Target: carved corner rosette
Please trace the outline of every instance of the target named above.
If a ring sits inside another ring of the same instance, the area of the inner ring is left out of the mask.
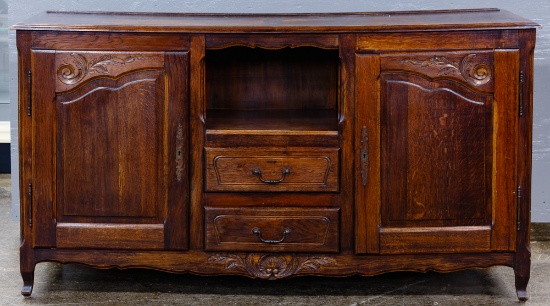
[[[444,76],[453,75],[461,77],[470,84],[476,86],[480,86],[488,83],[492,77],[492,71],[490,66],[485,63],[477,63],[477,54],[469,54],[464,57],[458,62],[451,60],[444,56],[434,56],[426,60],[422,60],[411,58],[404,59],[400,62],[407,64],[418,66],[422,69],[431,68],[439,69],[438,76]]]
[[[294,254],[290,255],[276,254],[256,254],[252,253],[243,257],[232,254],[219,254],[213,255],[208,258],[208,263],[215,264],[223,264],[225,270],[235,270],[243,272],[255,277],[272,280],[284,278],[293,275],[295,275],[302,271],[306,271],[317,272],[321,270],[323,266],[334,266],[338,264],[334,258],[325,256],[299,256]]]
[[[109,66],[124,65],[137,61],[146,59],[141,55],[121,57],[111,54],[109,54],[98,56],[89,60],[83,55],[74,52],[70,54],[70,61],[66,61],[57,68],[57,78],[63,83],[67,85],[72,85],[76,84],[82,80],[87,76],[92,74],[101,75],[110,75]]]

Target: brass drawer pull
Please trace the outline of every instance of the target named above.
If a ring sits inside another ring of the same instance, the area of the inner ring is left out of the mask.
[[[275,244],[283,242],[287,236],[291,232],[290,228],[285,228],[285,229],[280,240],[266,240],[262,238],[261,230],[258,228],[253,228],[252,231],[255,235],[257,235],[260,241],[264,243],[273,244]]]
[[[271,184],[277,184],[283,182],[286,177],[286,176],[290,174],[290,169],[288,168],[283,168],[282,173],[282,178],[278,180],[265,180],[262,178],[262,174],[260,169],[257,168],[252,171],[252,173],[253,175],[258,176],[259,180],[264,183]]]

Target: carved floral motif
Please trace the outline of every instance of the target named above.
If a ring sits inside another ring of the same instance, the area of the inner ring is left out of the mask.
[[[435,56],[426,60],[410,59],[405,59],[400,62],[418,66],[422,68],[427,68],[431,67],[439,69],[438,75],[442,76],[451,75],[456,75],[461,76],[469,83],[473,85],[482,85],[487,83],[491,80],[492,74],[491,68],[486,63],[477,63],[475,62],[477,55],[475,54],[469,54],[462,59],[459,64],[443,56]]]
[[[298,273],[303,270],[307,270],[315,272],[320,270],[322,266],[329,266],[338,264],[334,258],[323,256],[311,256],[311,257],[292,255],[267,254],[261,255],[252,253],[243,258],[237,255],[229,254],[220,254],[214,255],[208,258],[208,263],[220,264],[224,264],[226,270],[238,270],[259,278],[273,280],[287,277]]]
[[[72,53],[70,54],[72,61],[71,63],[64,63],[58,67],[57,72],[58,79],[63,83],[69,85],[76,84],[88,75],[92,74],[105,75],[109,74],[109,66],[122,65],[145,59],[143,56],[129,56],[122,58],[110,54],[104,55],[94,58],[89,62],[84,56],[76,53]]]

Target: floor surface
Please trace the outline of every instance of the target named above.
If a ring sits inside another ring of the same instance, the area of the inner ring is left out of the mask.
[[[373,277],[350,277],[344,278],[300,277],[275,281],[253,280],[243,277],[207,277],[173,274],[140,269],[120,270],[114,269],[98,270],[76,264],[62,265],[51,263],[39,263],[36,268],[34,292],[29,299],[20,295],[22,281],[19,272],[19,223],[11,217],[9,175],[0,174],[0,274],[0,305],[176,305],[370,305],[521,305],[515,295],[513,269],[505,267],[497,267],[486,269],[475,269],[449,273],[391,273]],[[533,241],[532,246],[532,272],[529,287],[531,299],[523,305],[550,305],[550,241]]]

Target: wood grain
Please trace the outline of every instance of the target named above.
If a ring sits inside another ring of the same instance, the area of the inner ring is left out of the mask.
[[[207,147],[205,151],[205,192],[215,191],[268,192],[310,191],[321,192],[337,192],[339,188],[339,148],[326,149],[292,148],[279,149],[271,148],[267,150],[262,148],[230,149],[211,148]]]
[[[367,253],[379,253],[380,249],[379,233],[381,208],[380,153],[380,63],[380,57],[376,55],[356,54],[356,78],[357,85],[356,90],[357,112],[355,137],[356,141],[355,148],[356,160],[366,159],[366,166],[356,161],[355,176],[356,180],[355,217],[355,235],[356,239],[355,252],[360,254]],[[362,152],[365,145],[366,153]],[[360,156],[367,153],[366,157]]]
[[[450,30],[510,28],[531,28],[538,25],[533,22],[515,15],[505,10],[491,9],[475,9],[473,10],[456,10],[392,12],[325,13],[311,14],[241,14],[141,13],[75,12],[48,12],[35,16],[29,21],[16,24],[13,28],[17,30],[42,30],[109,31],[155,32],[160,30],[164,32],[202,33],[207,32],[231,33],[240,32],[271,32],[275,30],[282,33],[309,32],[313,31],[323,33],[367,31],[386,31],[390,30],[399,31],[405,27],[409,30]]]
[[[125,51],[135,50],[158,51],[180,51],[189,49],[189,36],[180,34],[176,35],[164,33],[143,33],[138,36],[126,33],[108,32],[94,32],[94,36],[91,40],[89,33],[83,32],[75,32],[71,31],[67,32],[36,32],[32,32],[32,48],[41,49],[69,50],[75,51],[75,44],[78,45],[80,50],[91,50],[104,51],[108,50]]]
[[[289,48],[277,50],[267,50],[259,48],[237,47],[232,47],[219,50],[207,50],[205,59],[206,73],[206,103],[208,109],[221,110],[289,110],[293,109],[302,110],[316,109],[331,110],[336,110],[338,81],[338,53],[334,50],[324,50],[311,47]]]
[[[58,248],[69,249],[75,248],[82,249],[115,249],[119,250],[123,249],[142,250],[157,250],[164,249],[164,226],[160,224],[132,225],[128,224],[124,225],[102,224],[96,223],[92,224],[80,223],[75,224],[69,223],[59,223],[56,229],[56,240]]]
[[[522,94],[519,102],[522,108],[522,115],[518,120],[519,127],[518,136],[518,186],[522,189],[522,194],[518,201],[518,223],[519,227],[516,237],[516,253],[514,266],[516,290],[519,299],[525,302],[529,297],[527,286],[530,278],[531,260],[530,234],[531,214],[531,178],[532,156],[532,132],[531,127],[533,124],[533,89],[534,67],[534,56],[535,40],[536,34],[534,30],[526,30],[520,32],[520,45],[523,46],[520,50],[520,68],[523,73],[523,81],[520,87]]]
[[[425,224],[439,220],[450,225],[476,225],[488,224],[491,216],[490,206],[487,202],[490,167],[487,161],[490,157],[491,137],[491,96],[482,95],[466,91],[451,83],[434,81],[429,83],[415,76],[389,74],[382,77],[382,89],[383,113],[386,118],[383,130],[386,145],[382,148],[384,169],[382,179],[385,183],[383,201],[382,223],[387,226],[401,224]]]
[[[33,219],[32,203],[33,197],[29,190],[29,186],[32,192],[32,184],[33,174],[32,170],[33,160],[32,143],[33,145],[32,129],[32,94],[31,53],[28,51],[32,42],[30,32],[17,32],[18,68],[18,82],[21,93],[19,97],[18,128],[19,169],[20,217],[20,269],[23,281],[22,295],[29,296],[32,292],[34,280],[34,272],[36,263],[33,247],[33,233],[32,229],[33,223]]]
[[[55,247],[55,217],[54,213],[55,181],[56,176],[54,155],[55,151],[55,107],[55,82],[50,73],[55,70],[54,65],[54,52],[50,51],[30,51],[32,77],[34,81],[31,89],[33,121],[32,126],[32,147],[27,148],[32,151],[32,181],[33,185],[32,196],[33,247]]]
[[[494,147],[493,154],[494,164],[492,173],[493,177],[492,183],[493,201],[493,216],[492,249],[502,251],[515,250],[516,232],[515,223],[517,219],[518,186],[517,181],[517,138],[519,92],[519,50],[496,50],[495,54],[496,86],[495,90],[493,143]]]
[[[294,275],[371,275],[392,271],[450,271],[499,265],[513,266],[519,300],[526,300],[530,269],[529,239],[531,171],[533,55],[536,24],[505,11],[486,9],[478,10],[375,13],[304,14],[157,14],[85,12],[47,13],[17,26],[19,62],[21,201],[21,271],[25,296],[32,293],[35,264],[42,261],[85,263],[97,268],[136,267],[211,275],[230,274],[276,279]]]
[[[189,145],[190,141],[189,120],[189,79],[180,76],[189,74],[189,52],[165,52],[164,70],[169,81],[166,88],[169,93],[164,109],[166,121],[165,133],[164,137],[166,148],[164,160],[164,168],[161,173],[167,187],[165,225],[165,249],[187,250],[189,243],[189,214],[190,184]]]
[[[409,51],[413,50],[417,51],[434,50],[478,50],[494,48],[509,48],[517,46],[518,31],[514,30],[503,30],[501,31],[464,31],[459,35],[447,32],[413,32],[403,35],[400,33],[374,33],[367,35],[362,35],[358,37],[358,49],[366,51],[368,50],[375,51]]]
[[[190,154],[189,159],[190,163],[189,174],[190,187],[189,234],[189,238],[190,249],[202,249],[203,245],[203,226],[204,222],[203,213],[203,206],[204,200],[203,187],[204,181],[202,164],[204,159],[203,153],[204,143],[205,97],[204,91],[205,69],[204,65],[205,47],[205,39],[204,35],[192,35],[191,40],[189,82],[189,97],[190,101],[189,110]]]
[[[433,227],[425,228],[381,229],[380,234],[380,254],[395,254],[434,253],[484,252],[489,251],[491,246],[491,230],[489,226],[481,226],[477,227]]]
[[[355,33],[346,34],[340,35],[340,47],[339,51],[340,65],[339,108],[339,133],[341,144],[341,162],[340,191],[339,206],[341,209],[341,235],[340,240],[341,248],[343,253],[352,253],[354,246],[354,206],[350,204],[353,203],[355,198],[354,193],[354,168],[355,158],[354,145],[355,141],[354,132],[356,107],[355,98],[356,79],[355,78],[355,54],[357,37]]]
[[[205,249],[209,251],[221,251],[226,250],[233,251],[294,252],[338,252],[339,227],[338,208],[304,208],[300,209],[288,208],[217,208],[205,207],[206,236]],[[256,234],[253,229],[257,229]]]
[[[102,79],[91,82],[70,94],[58,95],[57,100],[58,128],[59,132],[57,140],[58,194],[58,218],[67,215],[107,217],[158,217],[164,212],[163,205],[164,180],[159,180],[158,171],[162,164],[163,156],[156,153],[162,152],[163,142],[162,126],[164,113],[164,75],[155,70],[129,75],[116,81],[109,79]],[[135,167],[136,163],[142,167]],[[159,208],[157,203],[162,203]]]

